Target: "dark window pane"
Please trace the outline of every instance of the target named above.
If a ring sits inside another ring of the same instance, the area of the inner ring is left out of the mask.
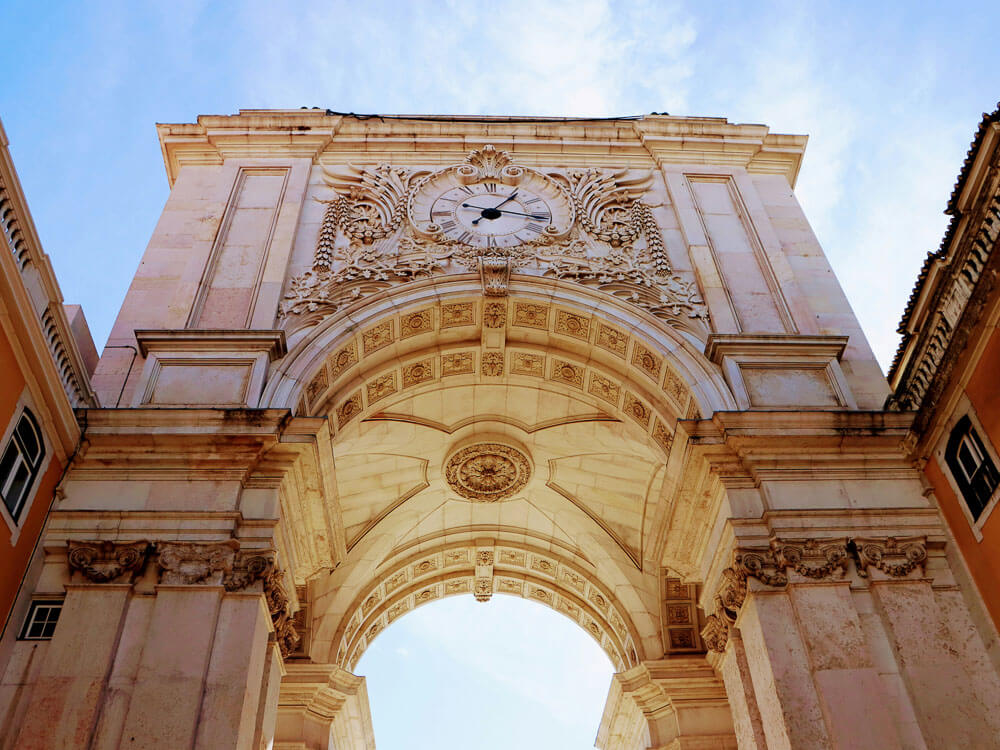
[[[20,456],[20,452],[15,442],[11,440],[3,454],[2,459],[0,459],[0,493],[6,488],[8,481]]]
[[[19,514],[21,509],[22,500],[25,493],[31,477],[27,466],[22,462],[18,462],[14,472],[14,475],[4,495],[4,502],[12,517],[17,520]]]
[[[968,440],[963,440],[959,447],[958,458],[961,466],[967,479],[971,479],[974,475],[979,467],[979,462],[974,455]]]
[[[978,520],[1000,483],[1000,474],[990,455],[986,450],[969,417],[965,416],[958,421],[953,429],[945,451],[945,460],[969,510],[974,519]]]
[[[54,632],[62,607],[62,602],[47,601],[33,602],[20,637],[27,639],[50,639]]]
[[[34,465],[40,457],[41,449],[39,438],[30,417],[25,414],[21,418],[17,427],[17,432],[18,436],[21,441],[28,462]]]

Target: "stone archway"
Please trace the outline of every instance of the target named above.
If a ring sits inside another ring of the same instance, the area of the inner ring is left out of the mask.
[[[667,651],[689,655],[689,669],[703,665],[694,585],[676,605],[689,612],[686,632],[668,645],[663,612],[662,530],[679,487],[684,461],[671,456],[677,422],[736,407],[720,371],[700,353],[705,343],[692,332],[671,327],[606,294],[564,282],[515,277],[515,288],[508,297],[484,297],[477,278],[446,278],[412,282],[362,302],[313,327],[289,333],[289,355],[271,376],[262,402],[267,405],[295,404],[296,413],[328,417],[336,466],[338,514],[343,520],[344,561],[332,574],[308,582],[309,657],[349,673],[378,633],[418,606],[450,595],[473,595],[484,601],[496,592],[517,595],[545,604],[574,620],[599,643],[620,672],[659,661]],[[507,461],[516,486],[496,497],[470,490],[449,467],[468,455],[489,462],[479,473]],[[725,701],[720,681],[711,699]],[[707,518],[688,516],[690,522],[704,526]]]

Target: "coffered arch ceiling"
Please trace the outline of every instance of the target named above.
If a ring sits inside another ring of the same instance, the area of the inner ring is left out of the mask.
[[[661,653],[657,597],[659,559],[651,544],[665,524],[665,498],[677,482],[666,472],[677,421],[734,405],[720,375],[687,337],[595,293],[559,283],[524,283],[507,298],[484,297],[477,279],[451,279],[447,282],[413,282],[395,295],[373,300],[292,338],[290,355],[272,376],[265,404],[295,403],[298,413],[328,417],[333,431],[337,494],[347,556],[340,568],[313,591],[314,647],[348,668],[390,616],[416,604],[417,589],[406,588],[407,604],[385,600],[371,621],[358,609],[400,561],[438,547],[489,539],[511,545],[530,543],[552,555],[559,551],[603,596],[618,600],[620,617],[631,616],[629,640],[614,632],[613,622],[603,622],[598,640],[617,664],[630,665],[629,647],[640,655]],[[548,591],[553,607],[576,605],[580,624],[594,634],[574,590],[561,591],[529,570],[491,584],[502,593]],[[451,593],[444,582],[473,574],[451,571],[431,588],[435,596]],[[514,486],[510,492],[493,492],[508,478]],[[346,636],[353,617],[358,630]]]

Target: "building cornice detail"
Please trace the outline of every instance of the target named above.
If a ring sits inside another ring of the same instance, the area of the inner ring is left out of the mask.
[[[950,381],[954,368],[975,335],[982,316],[996,294],[996,282],[1000,269],[1000,138],[999,109],[983,117],[946,211],[953,216],[939,250],[929,255],[922,268],[899,327],[902,340],[889,372],[893,393],[887,401],[887,409],[918,411],[913,430],[919,435],[927,428],[939,402]]]
[[[135,335],[141,356],[147,357],[150,351],[214,352],[235,350],[253,352],[260,351],[267,352],[269,361],[275,361],[288,353],[284,330],[202,329],[157,330],[147,329],[136,329]]]
[[[59,383],[71,407],[97,406],[96,397],[90,385],[89,374],[73,335],[63,306],[64,301],[49,258],[43,250],[9,152],[6,135],[0,124],[0,232],[7,246],[0,278],[26,281],[29,270],[33,268],[44,297],[44,306],[40,310],[24,285],[18,290],[8,282],[9,292],[14,299],[10,315],[23,319],[27,311],[35,311],[34,321],[25,321],[25,336],[31,340],[40,359],[50,360],[39,364],[45,372],[46,378]],[[0,304],[7,294],[0,290]]]
[[[764,125],[730,123],[724,118],[679,117],[658,115],[616,118],[528,118],[436,116],[359,116],[319,110],[242,110],[235,116],[199,116],[197,123],[157,125],[168,178],[171,186],[184,165],[218,165],[233,158],[308,158],[316,162],[343,163],[369,163],[383,160],[391,154],[393,163],[427,163],[491,143],[542,166],[566,162],[568,154],[578,155],[592,164],[607,160],[608,166],[625,161],[635,165],[696,164],[710,163],[746,169],[751,173],[781,174],[794,186],[807,140],[806,136],[774,134]]]

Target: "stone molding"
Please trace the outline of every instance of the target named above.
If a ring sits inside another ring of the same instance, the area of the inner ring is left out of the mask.
[[[871,578],[873,569],[879,571],[887,578],[905,578],[918,568],[923,576],[927,559],[927,537],[869,537],[793,540],[784,540],[774,537],[767,548],[738,548],[733,551],[733,563],[722,572],[722,579],[715,596],[714,612],[709,614],[701,634],[703,640],[710,650],[723,654],[732,628],[747,597],[749,579],[753,579],[767,587],[784,588],[791,582],[845,580],[849,570],[849,561],[853,560],[860,578]]]
[[[152,351],[212,352],[236,350],[254,352],[260,351],[266,352],[269,361],[274,361],[288,354],[284,330],[200,329],[195,330],[189,329],[164,330],[158,329],[136,329],[135,336],[140,353],[144,358]]]
[[[491,142],[520,156],[519,149],[525,149],[523,158],[539,165],[564,161],[567,145],[589,163],[647,163],[659,166],[667,164],[716,164],[738,167],[754,173],[783,175],[794,188],[807,140],[807,136],[772,133],[765,125],[731,123],[721,117],[683,117],[653,114],[587,123],[588,138],[581,138],[578,120],[559,118],[517,117],[466,118],[454,116],[421,116],[418,121],[402,116],[360,116],[323,110],[265,110],[241,109],[237,115],[199,115],[197,123],[157,124],[169,184],[173,185],[183,165],[218,165],[230,158],[304,158],[328,164],[335,155],[339,163],[367,163],[390,154],[393,162],[426,163],[448,159],[459,149],[449,129],[459,122],[469,132],[465,140]]]
[[[503,540],[481,538],[431,548],[399,560],[383,570],[362,589],[347,608],[333,635],[329,661],[349,669],[354,668],[364,652],[379,634],[398,618],[424,604],[452,595],[472,595],[484,602],[495,593],[519,596],[549,607],[573,620],[598,642],[618,669],[629,669],[641,659],[642,640],[626,606],[585,567],[554,550]]]

